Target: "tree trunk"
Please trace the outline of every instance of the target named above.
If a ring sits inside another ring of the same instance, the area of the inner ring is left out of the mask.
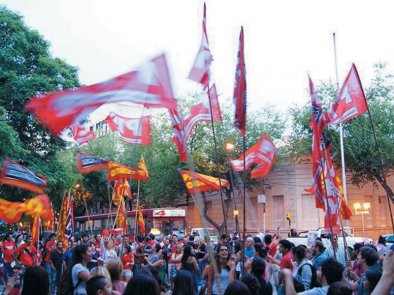
[[[222,225],[217,224],[213,219],[208,216],[208,203],[206,199],[205,193],[201,193],[201,194],[203,198],[204,204],[203,215],[206,220],[210,223],[220,232],[221,232],[224,226],[224,222],[223,221]]]
[[[386,183],[384,178],[379,174],[375,174],[374,176],[384,189],[392,202],[394,203],[394,193],[388,184]]]

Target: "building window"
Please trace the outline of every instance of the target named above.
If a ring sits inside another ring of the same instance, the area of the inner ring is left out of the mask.
[[[272,212],[273,220],[273,228],[275,229],[279,227],[284,228],[285,224],[285,218],[286,218],[284,210],[284,196],[282,195],[272,196],[273,202]]]
[[[385,196],[378,196],[378,201],[376,211],[376,226],[379,227],[386,227],[388,226],[387,219],[388,214],[387,197]]]
[[[307,230],[313,229],[317,229],[320,225],[319,214],[319,210],[322,210],[316,208],[316,204],[314,195],[309,194],[302,194],[301,196],[302,212],[301,214],[302,218],[302,229]],[[300,229],[299,226],[298,229]]]

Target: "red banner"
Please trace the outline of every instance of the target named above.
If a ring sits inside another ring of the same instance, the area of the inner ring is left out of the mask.
[[[187,149],[186,140],[183,121],[179,113],[177,108],[175,109],[170,109],[169,112],[174,134],[174,136],[172,139],[176,146],[177,147],[181,162],[185,162],[187,159]]]
[[[118,115],[115,113],[111,112],[105,120],[109,125],[112,131],[119,131],[120,136],[126,143],[147,145],[151,144],[151,128],[149,116],[145,116],[140,118],[129,118]]]
[[[35,117],[47,128],[55,135],[59,135],[63,129],[86,118],[91,113],[103,105],[109,103],[126,102],[130,102],[143,105],[150,108],[176,108],[176,100],[173,96],[171,83],[166,58],[163,54],[143,64],[138,69],[116,77],[101,83],[83,87],[76,89],[50,93],[46,95],[30,99],[25,108],[27,110],[34,113]]]
[[[76,152],[77,162],[77,167],[79,172],[82,173],[89,173],[95,171],[102,170],[106,170],[107,168],[107,164],[108,160],[107,160],[87,154],[88,153],[81,152],[77,151],[79,152]]]
[[[79,123],[77,123],[73,125],[72,130],[72,135],[75,141],[77,142],[78,146],[84,145],[85,144],[96,138],[96,135],[94,131],[86,128],[87,127]]]

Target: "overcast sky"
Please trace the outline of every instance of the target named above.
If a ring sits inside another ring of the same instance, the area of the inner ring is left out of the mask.
[[[232,96],[236,58],[240,25],[244,26],[249,109],[256,109],[268,103],[274,105],[283,110],[293,103],[304,103],[310,100],[307,94],[307,72],[315,81],[331,79],[335,81],[333,42],[332,33],[336,31],[340,84],[354,61],[358,68],[363,84],[367,86],[373,73],[372,64],[381,61],[387,61],[391,70],[394,63],[394,22],[392,1],[338,1],[315,1],[293,0],[285,1],[237,0],[207,0],[207,30],[214,61],[212,67],[213,77],[222,100],[230,100]],[[175,91],[178,96],[197,89],[196,84],[186,78],[193,62],[200,43],[203,1],[175,0],[110,0],[0,0],[1,4],[23,15],[28,26],[37,30],[50,42],[52,54],[79,68],[80,81],[84,84],[97,83],[130,70],[143,61],[164,51],[168,53]]]

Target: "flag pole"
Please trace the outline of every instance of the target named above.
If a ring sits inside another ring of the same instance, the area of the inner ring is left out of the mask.
[[[137,224],[138,216],[139,206],[139,202],[140,186],[140,180],[138,180],[137,193],[136,211],[135,218],[135,239],[136,241],[137,233]]]
[[[381,170],[381,176],[383,180],[383,185],[386,192],[387,199],[390,215],[393,234],[394,232],[394,222],[392,209],[390,200],[394,202],[394,198],[392,199],[391,199],[387,187],[388,189],[387,181],[386,183],[386,178],[383,167],[383,163],[380,151],[380,148],[377,139],[374,125],[372,119],[370,111],[368,106],[367,111],[368,109],[368,115],[375,142],[375,146],[378,154],[380,170]]]
[[[246,161],[245,157],[246,143],[246,137],[245,135],[246,131],[246,127],[243,136],[243,166],[244,170],[243,175],[243,238],[242,257],[242,272],[244,272],[245,268],[245,247],[246,227]]]
[[[346,174],[345,158],[344,149],[343,130],[343,126],[342,123],[339,124],[340,142],[341,161],[342,177],[342,186],[346,204],[348,203],[347,189]],[[336,82],[337,90],[337,94],[339,90],[338,64],[337,62],[336,39],[336,35],[334,31],[333,36],[334,56],[335,64]],[[339,213],[341,230],[344,243],[345,259],[347,262],[347,244],[346,237],[343,226],[341,213],[339,207]],[[345,226],[348,228],[349,224],[348,220],[345,220]]]
[[[227,218],[225,210],[225,206],[223,197],[221,180],[220,175],[220,169],[218,153],[217,142],[215,129],[214,122],[212,107],[209,82],[208,80],[207,87],[207,91],[210,109],[211,123],[212,132],[213,136],[214,143],[215,157],[217,169],[218,178],[219,180],[220,196],[221,200],[223,217],[225,230],[226,236],[228,233],[227,222]]]

